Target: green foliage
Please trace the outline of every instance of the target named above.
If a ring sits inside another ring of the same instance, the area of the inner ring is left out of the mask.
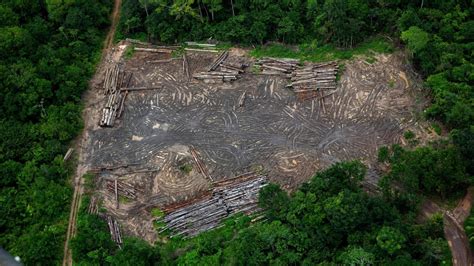
[[[408,130],[409,131],[404,132],[404,138],[407,140],[411,140],[416,137],[415,136],[415,135],[412,131]]]
[[[140,241],[127,238],[121,251],[111,242],[105,222],[98,217],[81,213],[78,222],[79,232],[72,244],[76,263],[89,265],[164,264],[389,264],[405,265],[410,264],[433,265],[450,262],[448,248],[443,236],[441,219],[418,225],[414,224],[419,193],[449,198],[469,184],[474,173],[474,103],[472,50],[474,38],[471,3],[467,1],[425,1],[422,9],[419,2],[402,1],[322,0],[298,1],[146,0],[123,0],[118,36],[172,43],[188,40],[215,40],[256,46],[253,56],[292,57],[310,61],[348,59],[361,55],[372,58],[374,52],[391,52],[392,46],[378,34],[402,39],[412,53],[413,63],[425,79],[434,101],[425,113],[427,117],[438,119],[451,131],[450,144],[406,150],[396,147],[379,151],[379,160],[391,162],[391,171],[383,181],[386,195],[369,197],[360,188],[359,181],[364,175],[364,166],[354,162],[339,164],[315,176],[312,180],[290,195],[275,185],[268,185],[260,194],[260,205],[265,208],[265,222],[251,225],[249,217],[238,217],[227,222],[225,226],[189,240],[173,240],[153,248]],[[80,99],[98,59],[103,32],[107,26],[112,0],[78,0],[72,1],[47,0],[43,1],[7,1],[0,4],[0,211],[0,245],[14,255],[19,255],[27,265],[60,264],[71,191],[66,180],[72,169],[61,161],[68,144],[81,128]],[[264,45],[269,41],[276,41],[299,46]],[[405,190],[395,190],[389,184],[401,184]]]
[[[71,141],[80,130],[82,125],[80,100],[82,93],[88,88],[88,81],[94,70],[94,64],[97,60],[97,53],[100,49],[103,32],[108,24],[108,15],[111,5],[110,1],[103,0],[49,1],[3,1],[0,5],[0,138],[0,218],[0,245],[15,256],[19,256],[25,265],[50,265],[59,264],[62,258],[70,204],[71,190],[68,180],[74,163],[64,163],[62,159]]]
[[[381,38],[372,38],[351,49],[339,49],[329,45],[318,46],[316,42],[301,45],[298,47],[292,47],[281,44],[275,44],[263,46],[259,46],[250,52],[250,55],[257,58],[264,57],[297,58],[306,61],[311,61],[315,62],[336,60],[343,59],[349,59],[359,55],[371,55],[374,53],[385,53],[393,51],[393,47],[388,42]]]
[[[128,45],[125,51],[124,52],[124,57],[125,59],[129,59],[132,58],[135,50],[134,51],[135,46],[132,44],[133,45]]]
[[[466,220],[464,224],[464,228],[467,236],[468,237],[471,249],[473,249],[474,247],[474,208],[471,208],[471,212],[469,216]]]
[[[88,189],[94,189],[95,187],[95,175],[91,173],[87,173],[83,175],[84,182],[84,186]]]
[[[413,150],[406,150],[398,146],[394,145],[390,151],[391,172],[384,178],[386,182],[384,186],[388,187],[390,183],[395,181],[403,184],[404,189],[410,193],[423,193],[433,196],[438,196],[442,198],[453,196],[457,193],[464,190],[472,181],[466,171],[466,166],[458,149],[448,145],[441,145],[435,149],[432,147],[420,147]]]
[[[156,218],[159,218],[164,216],[164,212],[158,208],[153,208],[151,211],[151,215]]]
[[[389,158],[389,148],[385,146],[381,147],[380,146],[378,153],[378,161],[381,162],[387,162]]]
[[[472,47],[474,39],[472,33],[472,27],[469,31],[467,28],[472,26],[472,20],[469,16],[472,11],[472,7],[465,6],[462,2],[449,8],[443,6],[444,10],[438,10],[436,5],[429,8],[416,10],[412,9],[405,10],[399,20],[399,27],[402,32],[401,37],[407,44],[409,49],[413,54],[413,59],[415,64],[427,78],[426,86],[432,90],[434,98],[433,103],[426,111],[427,117],[440,119],[452,128],[466,128],[474,123],[474,90],[472,89],[473,79]]]
[[[409,50],[410,49],[413,53],[418,52],[425,48],[429,40],[429,34],[424,31],[421,29],[415,26],[411,26],[408,30],[402,32],[401,35],[401,39],[406,42],[407,42]]]
[[[387,252],[391,255],[393,254],[402,248],[402,246],[406,240],[406,239],[401,232],[397,229],[391,227],[385,226],[381,228],[377,234],[376,238],[378,246]]]
[[[81,264],[96,265],[104,264],[108,259],[109,255],[115,251],[116,245],[112,240],[109,233],[106,222],[97,216],[83,213],[78,217],[77,224],[77,234],[71,241],[71,248],[73,252],[73,256],[74,260],[83,263]]]
[[[373,265],[375,261],[375,256],[371,253],[364,250],[363,248],[359,247],[352,247],[347,250],[340,255],[340,260],[344,265],[359,266],[369,265]]]
[[[117,250],[114,256],[107,257],[107,261],[112,265],[158,265],[160,258],[159,250],[150,247],[149,244],[142,240],[134,238],[125,238],[122,248]]]
[[[186,174],[189,174],[192,170],[193,169],[192,165],[188,163],[185,163],[181,165],[180,164],[179,169]]]
[[[407,264],[436,265],[450,261],[449,247],[443,237],[443,226],[441,216],[436,216],[431,220],[422,224],[415,224],[413,214],[402,214],[396,205],[380,196],[369,196],[360,188],[360,182],[365,174],[365,167],[359,162],[337,163],[327,170],[318,173],[307,183],[290,195],[283,191],[278,185],[270,184],[261,190],[259,200],[261,207],[265,207],[264,220],[253,224],[250,217],[239,215],[233,217],[224,222],[223,226],[189,239],[172,238],[168,241],[151,246],[140,240],[125,237],[123,248],[119,249],[111,243],[105,222],[97,217],[80,213],[80,232],[84,232],[72,241],[75,246],[75,262],[79,264],[126,265],[282,265],[296,264],[315,265],[321,264],[368,265]]]
[[[363,41],[374,32],[385,31],[387,27],[383,22],[390,18],[390,24],[395,22],[394,15],[398,12],[394,9],[386,11],[387,6],[374,2],[369,4],[365,1],[357,0],[346,1],[340,0],[310,1],[287,1],[279,2],[265,1],[233,0],[173,1],[169,0],[151,1],[125,0],[122,10],[123,17],[119,26],[122,35],[129,37],[138,32],[145,32],[150,40],[165,42],[178,42],[188,40],[205,40],[211,38],[222,41],[245,44],[262,44],[268,41],[281,41],[287,43],[300,43],[315,39],[319,40],[324,44],[330,43],[338,47],[352,47]],[[374,24],[374,18],[380,21]]]
[[[440,125],[437,123],[432,123],[431,126],[436,133],[436,134],[440,135],[442,134],[442,130]]]

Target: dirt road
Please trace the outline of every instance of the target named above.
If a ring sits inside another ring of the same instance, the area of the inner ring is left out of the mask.
[[[83,148],[88,137],[86,130],[83,130],[79,138],[74,145],[78,155],[78,164],[73,180],[74,191],[71,206],[66,239],[64,245],[64,255],[62,265],[64,266],[73,264],[71,251],[69,247],[69,242],[76,233],[76,227],[77,217],[80,206],[82,193],[83,193],[83,175],[87,172],[87,168],[85,164]],[[105,39],[102,57],[103,59],[107,52],[113,45],[113,43],[116,27],[118,23],[120,14],[121,0],[115,0],[113,11],[111,17],[111,26]],[[84,110],[82,115],[84,120],[86,119],[86,111]],[[87,102],[87,95],[84,100]]]
[[[449,211],[444,214],[444,233],[450,247],[452,255],[452,259],[453,265],[474,265],[472,258],[472,253],[470,249],[469,242],[465,232],[462,226],[452,214]]]
[[[430,218],[433,214],[443,212],[444,230],[445,237],[448,242],[451,252],[453,265],[465,266],[466,265],[474,265],[472,254],[467,236],[463,228],[463,224],[469,213],[472,206],[472,189],[469,189],[465,197],[461,200],[456,208],[452,211],[447,211],[442,209],[435,203],[429,200],[424,202],[421,208],[421,215],[426,218]]]

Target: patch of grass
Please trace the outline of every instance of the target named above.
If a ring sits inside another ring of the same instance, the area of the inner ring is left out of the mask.
[[[151,211],[151,215],[156,218],[160,218],[164,216],[164,213],[161,209],[157,208],[153,208]]]
[[[193,169],[191,164],[187,163],[180,165],[179,168],[181,171],[187,174],[189,174],[192,170]]]
[[[372,64],[376,62],[378,60],[374,57],[372,56],[367,58],[366,57],[366,62],[369,62],[367,63]]]
[[[388,83],[388,85],[391,89],[392,88],[395,86],[395,81],[394,80],[390,80]]]
[[[152,224],[154,229],[158,232],[157,233],[166,226],[166,223],[164,221],[160,220],[154,220]],[[162,241],[168,237],[170,233],[170,231],[168,230],[162,231],[164,232],[159,233],[159,236],[163,239],[161,239]]]
[[[260,46],[250,51],[250,55],[257,58],[266,57],[292,58],[296,58],[300,59],[304,56],[303,52],[300,52],[287,46],[279,44],[271,44],[273,45],[264,46]]]
[[[282,45],[283,44],[275,44],[264,46],[260,46],[251,51],[250,55],[257,58],[264,57],[296,58],[305,61],[319,62],[324,61],[350,59],[358,55],[366,55],[371,56],[375,53],[388,53],[393,52],[394,49],[392,44],[391,44],[381,37],[376,37],[370,39],[354,48],[350,49],[340,49],[330,45],[320,45],[315,41],[309,43],[303,44],[298,47]]]
[[[132,202],[132,200],[122,195],[119,195],[119,203],[123,203],[124,204]]]
[[[135,49],[135,45],[131,44],[130,46],[129,44],[124,52],[124,58],[127,60],[133,57],[134,51],[135,53],[134,47]]]
[[[171,54],[172,58],[178,58],[182,57],[183,53],[184,55],[185,49],[184,51],[185,47],[185,45],[184,47],[183,45],[178,48],[174,50],[173,50]]]

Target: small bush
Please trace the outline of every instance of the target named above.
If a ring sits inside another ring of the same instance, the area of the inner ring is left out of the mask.
[[[415,135],[412,131],[409,130],[404,133],[404,137],[407,141],[408,140],[414,139]]]
[[[181,171],[187,174],[189,174],[192,170],[192,165],[187,163],[182,165],[179,168]]]
[[[380,162],[384,162],[388,161],[389,157],[389,151],[388,147],[384,146],[382,147],[380,147],[378,153],[378,161]]]

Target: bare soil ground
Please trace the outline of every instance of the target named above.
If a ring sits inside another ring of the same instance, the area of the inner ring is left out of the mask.
[[[122,70],[134,73],[130,87],[152,87],[163,84],[162,89],[130,92],[125,102],[125,112],[113,128],[101,128],[97,126],[103,101],[100,83],[103,79],[104,71],[99,71],[93,81],[95,100],[87,108],[85,159],[88,169],[115,169],[102,171],[98,177],[96,194],[107,213],[118,219],[127,233],[141,237],[152,243],[157,239],[150,212],[152,208],[161,208],[199,197],[208,192],[213,182],[230,178],[249,172],[264,174],[273,182],[279,183],[286,189],[291,190],[310,178],[315,172],[339,161],[358,159],[372,167],[379,146],[403,142],[403,132],[410,129],[423,141],[433,137],[429,127],[417,119],[424,104],[418,85],[420,81],[413,77],[408,64],[402,54],[378,55],[372,65],[361,58],[346,63],[335,93],[322,100],[298,101],[293,92],[285,87],[289,82],[285,77],[254,74],[249,70],[236,82],[208,84],[187,79],[181,58],[163,62],[172,55],[141,52],[137,52],[128,60],[121,59],[126,43],[121,43],[108,56],[108,62],[120,61]],[[187,52],[190,73],[204,71],[218,55],[213,53]],[[131,198],[121,197],[117,205],[114,192],[107,188],[107,181],[117,179],[136,190],[137,197]],[[252,65],[254,61],[241,49],[232,49],[228,60]],[[195,149],[210,175],[203,175],[193,163],[191,149]],[[377,183],[377,171],[370,167],[367,183]],[[245,93],[244,106],[239,106],[239,98]],[[192,165],[190,172],[182,170],[184,165]]]

